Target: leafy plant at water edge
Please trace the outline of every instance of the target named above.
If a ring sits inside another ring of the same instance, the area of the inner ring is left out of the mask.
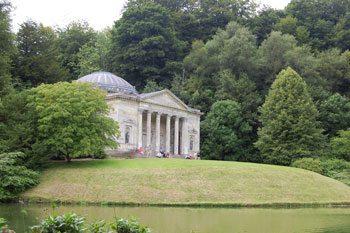
[[[111,224],[112,229],[116,231],[118,233],[151,233],[151,230],[146,226],[142,226],[137,222],[137,218],[131,217],[129,221],[122,218],[116,218],[115,217],[116,221],[115,223]]]
[[[0,218],[0,233],[2,233],[4,229],[5,229],[9,226],[7,226],[7,222],[4,218]]]
[[[94,233],[102,233],[106,232],[104,228],[106,224],[107,223],[103,220],[98,220],[100,221],[95,221],[94,223],[90,224],[88,228],[89,232]]]
[[[6,153],[0,154],[0,199],[4,199],[13,197],[28,188],[38,184],[39,183],[38,178],[38,173],[29,169],[22,165],[24,159],[26,155],[20,152],[15,152],[11,153]]]
[[[30,233],[56,233],[60,232],[77,233],[84,232],[88,229],[84,226],[85,218],[86,217],[82,217],[74,213],[59,215],[56,214],[47,218],[43,220],[42,220],[41,224],[31,227]]]

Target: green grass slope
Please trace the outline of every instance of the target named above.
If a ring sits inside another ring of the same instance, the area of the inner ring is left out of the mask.
[[[102,202],[153,204],[202,204],[206,203],[219,204],[253,205],[281,203],[335,203],[350,202],[350,187],[340,182],[306,170],[288,167],[248,163],[216,161],[168,159],[136,159],[132,160],[105,160],[75,161],[69,164],[60,161],[42,173],[40,184],[22,194],[22,198],[66,201],[71,202]]]

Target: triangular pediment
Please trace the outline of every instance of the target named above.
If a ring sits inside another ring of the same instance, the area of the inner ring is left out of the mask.
[[[152,103],[169,107],[185,110],[187,110],[190,108],[185,104],[169,90],[166,89],[161,91],[156,92],[143,94],[141,95],[141,99],[146,102]]]

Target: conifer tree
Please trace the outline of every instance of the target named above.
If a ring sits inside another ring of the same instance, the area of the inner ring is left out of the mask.
[[[259,139],[255,144],[257,148],[261,151],[264,162],[273,164],[290,165],[293,160],[305,157],[311,157],[317,155],[320,151],[323,140],[321,130],[317,128],[318,123],[317,120],[318,112],[312,101],[305,82],[294,70],[289,67],[287,69],[280,72],[271,87],[263,105],[259,110],[261,114],[259,119],[262,125],[258,132]]]

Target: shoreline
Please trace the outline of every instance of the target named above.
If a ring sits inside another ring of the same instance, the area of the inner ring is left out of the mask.
[[[129,202],[102,201],[85,201],[63,200],[55,200],[39,198],[25,198],[17,197],[12,199],[4,200],[0,200],[0,203],[20,203],[28,205],[29,204],[47,205],[51,204],[64,205],[96,206],[113,207],[160,207],[197,208],[350,208],[350,202],[327,202],[299,203],[215,203],[205,202],[197,203],[193,202],[183,203],[151,203]]]

